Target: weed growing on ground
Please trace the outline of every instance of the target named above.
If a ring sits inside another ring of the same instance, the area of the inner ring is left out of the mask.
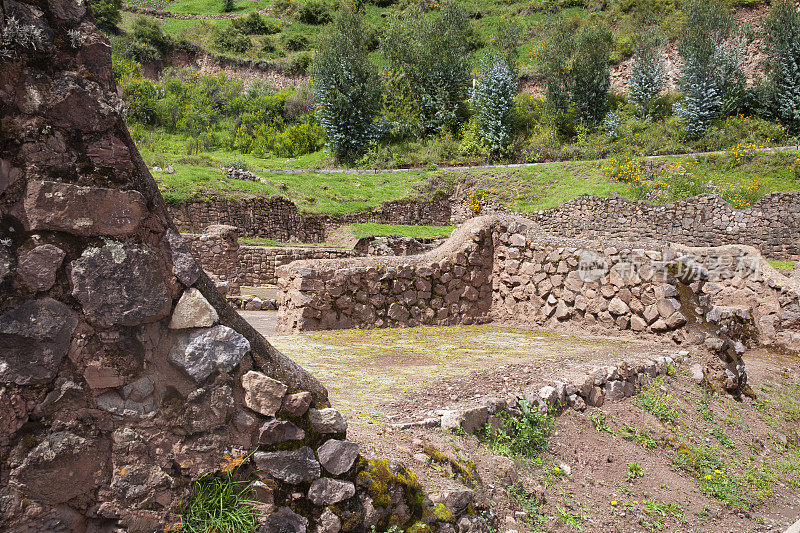
[[[535,495],[528,494],[525,489],[519,486],[512,486],[507,488],[507,492],[511,498],[520,508],[526,514],[523,520],[527,525],[531,527],[531,533],[541,533],[547,530],[542,526],[546,519],[545,515],[543,514],[542,503]]]
[[[187,533],[244,533],[252,531],[257,527],[259,514],[257,503],[247,498],[253,482],[234,479],[235,471],[221,475],[211,473],[201,476],[192,486],[188,501],[184,504],[181,515],[181,531]]]
[[[615,435],[614,431],[609,427],[606,421],[606,414],[602,411],[588,416],[589,420],[590,420],[597,431],[602,432],[606,432]]]
[[[628,462],[627,464],[628,468],[627,481],[630,482],[634,481],[636,478],[643,477],[643,471],[641,467],[638,463],[634,462]]]
[[[683,521],[685,513],[681,507],[674,503],[667,503],[652,501],[647,501],[644,506],[644,514],[639,514],[637,517],[640,525],[649,531],[663,531],[666,527],[665,518],[670,517],[676,518]]]
[[[625,422],[624,428],[620,431],[620,435],[625,439],[634,441],[646,449],[653,449],[659,446],[657,442],[648,431],[639,430],[639,429]]]
[[[736,449],[732,439],[720,428],[714,428],[712,431],[712,435],[715,436],[722,446],[729,449]]]
[[[679,417],[680,411],[675,398],[673,394],[668,391],[663,386],[665,382],[665,377],[659,377],[651,381],[636,394],[633,399],[634,404],[645,409],[657,418],[663,422],[675,423]]]
[[[708,394],[703,394],[700,398],[697,407],[698,412],[700,413],[704,420],[709,421],[714,421],[714,413],[711,409],[709,405],[708,398]]]
[[[541,413],[536,409],[531,407],[529,402],[522,400],[519,405],[523,415],[519,419],[506,411],[501,413],[501,427],[496,431],[488,424],[483,426],[477,433],[479,439],[489,444],[493,453],[510,457],[519,457],[530,458],[534,457],[544,450],[550,435],[556,424],[553,412]]]
[[[557,505],[556,508],[557,516],[560,522],[577,531],[582,531],[581,521],[587,520],[588,516],[581,512],[577,512],[570,509],[566,506],[561,506]]]

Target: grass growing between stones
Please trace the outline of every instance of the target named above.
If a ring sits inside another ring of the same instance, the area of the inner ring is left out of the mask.
[[[235,479],[234,472],[220,475],[210,473],[202,476],[192,485],[190,496],[182,510],[180,531],[186,533],[250,533],[257,527],[259,514],[257,503],[246,498],[252,487],[252,482]]]
[[[535,408],[531,408],[529,402],[522,400],[520,404],[521,415],[518,419],[507,411],[500,412],[501,421],[500,428],[495,429],[487,423],[478,432],[478,438],[488,444],[493,453],[513,458],[534,458],[545,449],[550,435],[555,428],[556,424],[554,413],[541,413]]]
[[[430,226],[400,225],[369,223],[356,223],[348,226],[353,232],[356,238],[360,238],[369,236],[382,237],[411,237],[419,239],[436,239],[449,237],[455,227],[449,226]]]

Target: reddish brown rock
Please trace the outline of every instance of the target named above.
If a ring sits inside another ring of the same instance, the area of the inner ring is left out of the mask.
[[[24,283],[33,291],[44,291],[49,289],[54,285],[56,278],[56,271],[60,266],[65,256],[65,252],[57,247],[49,244],[45,244],[36,247],[24,253],[20,254],[17,270]]]
[[[294,416],[299,417],[303,416],[308,410],[312,401],[312,395],[308,392],[303,392],[286,395],[283,400],[282,409],[285,412]]]
[[[115,236],[128,235],[138,227],[146,211],[146,206],[141,194],[136,191],[123,191],[96,187],[92,188],[58,182],[33,180],[28,183],[24,204],[27,229],[32,231],[37,230],[56,230],[84,236],[100,235]]]
[[[109,388],[115,388],[122,385],[124,381],[115,368],[97,365],[88,365],[84,371],[83,376],[90,388],[94,389]]]

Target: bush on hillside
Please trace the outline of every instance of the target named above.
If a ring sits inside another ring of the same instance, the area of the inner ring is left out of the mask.
[[[232,26],[237,30],[246,35],[271,35],[281,32],[279,24],[275,19],[263,17],[258,12],[251,12],[249,15],[232,20]]]
[[[375,118],[380,108],[381,81],[376,68],[369,60],[362,15],[348,6],[340,11],[330,34],[324,38],[314,59],[312,70],[316,111],[319,123],[326,133],[329,146],[338,158],[351,158],[358,155],[376,136]]]
[[[575,50],[570,69],[571,85],[571,101],[575,104],[578,118],[584,123],[593,125],[599,123],[605,115],[608,109],[608,98],[610,87],[610,72],[609,63],[612,41],[612,35],[609,27],[599,23],[591,23],[582,27],[577,34],[575,40]]]
[[[117,25],[121,20],[121,14],[122,0],[91,0],[90,3],[92,13],[95,19],[96,24],[99,29],[106,33],[118,33]]]
[[[333,19],[333,12],[330,6],[322,0],[307,0],[302,6],[298,14],[298,20],[301,22],[312,25],[318,25],[330,23]]]

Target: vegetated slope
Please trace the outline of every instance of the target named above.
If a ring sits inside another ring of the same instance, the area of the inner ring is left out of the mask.
[[[756,352],[745,358],[757,398],[737,401],[726,395],[709,392],[690,379],[688,369],[679,369],[671,377],[655,380],[629,400],[611,403],[579,413],[569,410],[552,421],[535,415],[529,424],[516,428],[516,438],[530,446],[508,448],[508,439],[486,437],[482,443],[475,437],[449,434],[436,430],[387,431],[372,423],[354,425],[361,442],[398,460],[415,460],[420,478],[434,490],[452,490],[459,485],[473,486],[480,501],[488,502],[502,525],[498,531],[542,532],[593,531],[701,531],[715,533],[735,531],[782,531],[800,517],[800,414],[794,397],[800,392],[800,367],[797,357]],[[446,402],[449,395],[499,394],[503,381],[499,372],[485,371],[467,380],[445,380],[429,383],[429,389],[441,391],[439,398]],[[407,398],[406,405],[419,411],[418,400]],[[493,383],[496,390],[480,388],[481,383]]]

